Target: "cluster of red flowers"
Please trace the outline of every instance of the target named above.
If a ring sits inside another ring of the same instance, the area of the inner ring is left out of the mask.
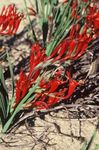
[[[80,83],[76,81],[71,78],[70,72],[66,72],[67,80],[68,81],[63,81],[65,80],[61,79],[62,69],[59,69],[57,73],[56,71],[53,77],[48,79],[48,82],[45,75],[45,78],[44,75],[41,81],[40,80],[39,86],[42,92],[35,92],[35,99],[31,102],[31,106],[36,107],[41,109],[50,107],[64,99],[65,100],[69,98],[73,93],[75,89]],[[32,48],[30,59],[30,71],[28,75],[27,75],[21,71],[20,75],[20,79],[17,81],[16,86],[16,103],[17,105],[24,96],[25,96],[29,89],[32,84],[35,83],[36,80],[40,73],[40,70],[42,69],[36,69],[38,70],[34,71],[35,67],[40,63],[49,60],[45,54],[44,55],[44,50],[42,49],[38,43],[37,43],[33,45]],[[53,62],[53,60],[57,60],[56,59],[52,59],[52,64]],[[66,84],[68,85],[66,89]],[[57,58],[59,56],[55,57]],[[31,76],[31,74],[32,75],[32,79]],[[66,47],[65,48],[66,50]],[[61,56],[61,53],[60,54]],[[32,74],[33,73],[33,76]]]
[[[87,21],[89,28],[90,26],[93,32],[94,36],[95,39],[98,35],[99,37],[99,11],[96,6],[95,4],[92,8],[92,6],[89,6],[89,12],[86,16]]]
[[[72,79],[69,71],[68,73],[67,71],[66,75],[68,78],[68,86],[66,89],[66,81],[62,81],[62,78],[61,81],[58,77],[61,75],[59,73],[57,77],[56,75],[53,79],[50,79],[50,80],[46,82],[44,78],[41,80],[40,85],[39,85],[41,89],[42,89],[44,90],[40,93],[36,93],[36,97],[32,103],[31,103],[33,107],[38,107],[36,108],[42,109],[46,108],[46,109],[53,106],[54,105],[58,103],[62,100],[66,100],[73,94],[75,89],[80,83],[81,82],[78,82]],[[62,86],[62,90],[61,88]]]
[[[17,105],[24,96],[25,96],[29,89],[30,85],[31,85],[35,82],[37,78],[40,74],[41,68],[34,71],[35,67],[40,63],[42,62],[45,63],[49,60],[51,59],[51,63],[53,63],[58,60],[60,63],[68,59],[74,60],[81,56],[86,49],[90,40],[88,37],[84,36],[84,38],[81,34],[81,40],[78,40],[78,46],[77,45],[77,41],[73,39],[74,40],[70,40],[66,39],[61,42],[58,46],[56,46],[51,56],[47,57],[44,52],[45,52],[44,49],[42,49],[38,43],[34,44],[32,47],[32,49],[30,59],[30,71],[28,75],[26,76],[24,72],[23,74],[23,70],[20,74],[20,79],[17,81],[16,86],[16,103]],[[56,104],[62,100],[64,99],[65,100],[67,99],[74,93],[75,89],[75,88],[81,83],[76,81],[71,78],[70,72],[66,72],[66,75],[68,79],[68,81],[64,81],[61,77],[62,71],[61,69],[56,73],[54,74],[53,78],[51,78],[47,81],[45,80],[46,76],[40,81],[39,86],[42,91],[41,93],[37,92],[34,94],[36,94],[35,99],[31,102],[31,106],[36,107],[41,109],[50,107]],[[77,49],[73,56],[72,54],[76,46],[77,46]],[[62,86],[63,84],[65,86]],[[32,74],[32,79],[31,77]],[[86,43],[85,41],[86,39]],[[67,85],[67,89],[66,87]],[[62,87],[62,90],[61,88]]]
[[[16,8],[14,4],[12,4],[7,7],[4,6],[0,15],[0,34],[7,35],[12,35],[16,33],[20,24],[21,21],[24,16],[23,13],[18,13]]]

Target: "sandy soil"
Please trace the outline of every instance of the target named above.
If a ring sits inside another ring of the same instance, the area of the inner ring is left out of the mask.
[[[34,126],[29,125],[28,121],[27,123],[26,121],[25,126],[22,126],[18,129],[17,129],[15,133],[11,133],[6,135],[0,134],[0,142],[1,140],[0,150],[23,150],[46,150],[44,149],[51,150],[80,150],[85,141],[89,141],[95,129],[95,127],[97,123],[97,118],[86,120],[84,120],[80,121],[76,119],[72,120],[66,120],[66,111],[64,114],[64,111],[60,111],[56,114],[54,113],[50,114],[54,116],[46,115],[44,120],[38,117],[35,119]],[[95,139],[92,145],[89,150],[93,150],[98,143],[99,145],[99,135],[98,131]]]
[[[17,5],[17,7],[21,8],[24,7],[24,1],[22,0],[2,0],[1,2],[0,0],[0,4],[1,8],[3,5],[7,5],[13,3]]]

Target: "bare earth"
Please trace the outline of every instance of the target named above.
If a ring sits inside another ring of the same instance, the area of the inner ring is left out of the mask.
[[[30,124],[26,122],[24,126],[22,126],[18,129],[17,129],[15,133],[11,133],[6,135],[1,134],[0,137],[1,144],[0,146],[0,150],[43,150],[47,149],[48,150],[80,150],[84,142],[90,140],[91,137],[95,129],[95,127],[97,123],[97,118],[86,120],[84,120],[80,121],[76,119],[72,120],[67,120],[66,117],[66,112],[65,112],[61,110],[57,114],[55,113],[51,113],[51,117],[50,115],[46,115],[44,120],[38,117],[35,119],[34,126],[28,125]],[[92,150],[95,148],[96,144],[99,144],[99,134],[98,131],[95,139],[90,149],[91,150]]]

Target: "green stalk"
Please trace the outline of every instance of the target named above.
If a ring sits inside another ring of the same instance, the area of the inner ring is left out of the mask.
[[[73,1],[71,0],[70,0],[66,6],[64,7],[63,11],[63,15],[61,19],[61,21],[58,27],[57,28],[54,33],[54,40],[47,46],[46,55],[48,55],[49,56],[52,52],[57,43],[60,43],[60,39],[62,38],[64,34],[63,34],[65,31],[65,30],[69,28],[70,24],[72,21],[72,19],[70,19],[71,11],[71,9],[69,10],[71,2]],[[66,15],[68,12],[69,11],[68,17],[66,17]],[[65,34],[66,36],[68,33],[68,32],[67,30]],[[55,17],[56,19],[56,16]]]
[[[48,46],[46,52],[47,55],[49,56],[52,52],[55,46],[61,42],[68,33],[69,33],[70,29],[69,27],[72,21],[71,19],[69,22],[64,25],[66,25],[64,29],[60,32],[59,36],[56,37]],[[65,31],[66,31],[66,32],[65,33]]]
[[[37,83],[33,86],[35,87],[32,87],[29,91],[29,92],[20,102],[15,109],[12,115],[8,120],[4,126],[2,130],[3,133],[6,133],[9,128],[10,127],[12,123],[14,118],[19,111],[23,109],[22,108],[23,105],[29,98],[33,93],[38,85],[42,77],[42,76],[38,78],[37,81]]]
[[[9,67],[11,78],[11,80],[12,84],[11,82],[12,90],[12,97],[14,97],[14,84],[15,86],[14,80],[13,67],[10,61],[9,53],[7,51],[7,56]]]
[[[97,125],[93,134],[88,142],[89,143],[85,142],[83,146],[80,150],[90,150],[90,148],[96,136],[97,131],[99,128],[99,120],[97,124]]]
[[[27,9],[27,5],[26,0],[22,0],[24,1],[25,8],[27,15],[31,28],[33,41],[34,42],[38,41],[37,40],[34,30],[32,26],[32,23]]]

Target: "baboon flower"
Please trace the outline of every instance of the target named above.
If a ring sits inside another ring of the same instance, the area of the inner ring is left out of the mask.
[[[66,74],[68,78],[68,88],[64,87],[66,83],[66,81],[62,81],[56,78],[56,77],[48,81],[49,82],[44,81],[44,77],[41,81],[40,86],[41,87],[43,88],[43,92],[39,93],[36,93],[36,95],[35,100],[32,101],[32,105],[33,107],[37,107],[39,109],[46,109],[53,106],[63,100],[68,100],[68,98],[70,98],[74,92],[77,86],[80,85],[80,82],[75,81],[77,80],[72,79],[70,72],[68,71]]]
[[[94,30],[96,33],[99,29],[99,10],[97,10],[96,6],[92,6],[94,7],[89,7],[89,13],[86,17],[88,23]]]
[[[39,44],[37,43],[36,43],[32,45],[32,48],[30,58],[30,70],[28,75],[26,75],[22,70],[20,73],[19,78],[16,82],[16,104],[18,104],[27,93],[33,82],[34,81],[36,80],[40,72],[40,69],[37,69],[34,73],[32,77],[31,76],[35,68],[38,64],[44,60],[44,55],[43,51]],[[41,49],[42,50],[42,54],[41,51]]]
[[[9,6],[8,4],[8,7],[3,6],[2,10],[0,14],[0,34],[7,35],[12,35],[16,33],[20,24],[21,21],[24,16],[23,13],[21,13],[17,12],[17,9],[14,4],[10,4]]]
[[[19,80],[16,81],[16,103],[17,105],[24,96],[25,96],[29,89],[31,85],[31,82],[26,74],[22,71],[20,72],[20,76]]]
[[[45,57],[44,49],[42,49],[42,47],[38,44],[40,43],[36,43],[32,45],[32,47],[30,57],[30,73],[29,73],[31,77],[32,72],[33,72],[35,67],[40,63],[43,61],[44,61]],[[32,77],[34,81],[38,76],[40,72],[40,69],[39,69],[37,70],[36,71],[33,76],[34,77]]]

